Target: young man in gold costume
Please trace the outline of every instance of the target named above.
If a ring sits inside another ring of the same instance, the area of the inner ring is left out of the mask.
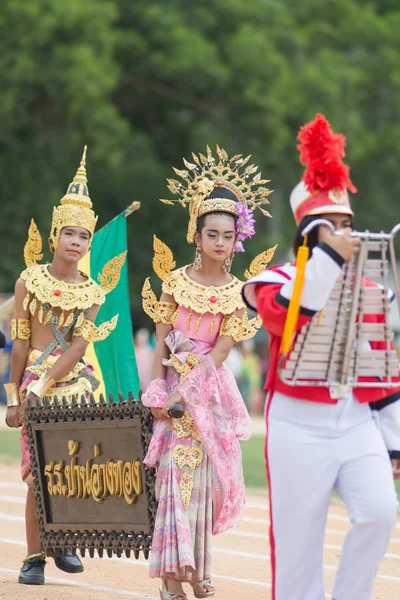
[[[87,184],[86,147],[78,170],[59,206],[54,208],[50,236],[48,240],[53,259],[52,264],[37,264],[42,257],[42,241],[33,219],[29,231],[29,238],[24,251],[26,266],[15,285],[15,311],[12,327],[13,350],[11,360],[10,383],[5,385],[8,404],[6,422],[11,427],[22,427],[21,447],[22,451],[21,474],[28,487],[25,516],[26,520],[27,554],[19,575],[19,584],[44,584],[45,557],[41,550],[38,520],[35,513],[36,502],[32,487],[33,481],[30,465],[30,455],[27,440],[27,430],[24,420],[24,409],[29,399],[63,397],[70,401],[73,396],[81,397],[95,391],[100,384],[83,358],[89,342],[104,340],[116,326],[118,316],[96,328],[94,321],[101,304],[105,301],[105,295],[117,285],[121,268],[125,258],[125,253],[112,260],[104,267],[100,285],[77,269],[78,263],[90,249],[97,218],[93,212]],[[78,573],[83,571],[83,566],[79,558],[68,551],[64,554],[54,555],[55,565],[65,572]]]

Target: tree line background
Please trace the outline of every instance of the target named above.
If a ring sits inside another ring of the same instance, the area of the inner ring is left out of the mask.
[[[131,301],[136,324],[147,322],[141,310],[140,291],[144,278],[152,272],[152,237],[154,233],[171,247],[180,266],[193,259],[193,247],[186,245],[187,210],[161,204],[158,198],[170,198],[164,179],[172,175],[172,165],[182,169],[182,159],[218,143],[230,154],[250,154],[275,191],[270,197],[272,220],[257,216],[257,236],[246,243],[246,252],[235,259],[233,270],[240,277],[256,253],[278,243],[277,259],[285,257],[295,227],[288,203],[289,193],[302,175],[295,143],[299,127],[322,111],[337,130],[346,134],[348,142],[347,158],[358,193],[353,199],[358,228],[389,229],[399,218],[400,176],[400,8],[398,0],[104,0],[3,0],[0,5],[0,232],[1,239],[0,290],[9,293],[24,266],[22,253],[30,220],[34,217],[45,239],[48,234],[53,206],[58,204],[77,168],[84,143],[88,145],[87,166],[90,192],[101,227],[134,200],[140,200],[143,208],[128,219]]]

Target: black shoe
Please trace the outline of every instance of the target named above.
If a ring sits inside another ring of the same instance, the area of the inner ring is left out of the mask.
[[[44,570],[46,562],[43,554],[39,553],[29,557],[23,561],[23,565],[20,571],[18,582],[21,584],[32,585],[44,585],[45,581]]]
[[[68,573],[73,574],[80,573],[84,571],[83,565],[79,557],[72,554],[71,550],[67,549],[62,554],[59,550],[54,553],[51,553],[51,555],[54,559],[56,567],[61,570]]]

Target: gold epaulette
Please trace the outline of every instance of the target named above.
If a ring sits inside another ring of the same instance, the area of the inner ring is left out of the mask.
[[[112,259],[106,263],[106,264],[103,268],[102,273],[98,275],[98,280],[101,288],[106,295],[114,289],[119,283],[121,270],[125,262],[127,254],[127,251],[124,252],[116,256]]]
[[[152,264],[154,271],[163,282],[168,275],[172,272],[176,265],[176,263],[174,260],[172,252],[167,245],[160,240],[154,235],[153,242],[154,255]]]
[[[225,316],[221,324],[219,336],[224,336],[231,337],[235,343],[253,338],[262,325],[262,319],[258,316],[249,320],[246,311],[241,318],[233,314]]]
[[[261,253],[254,258],[251,263],[248,270],[246,270],[244,275],[247,280],[259,274],[266,269],[267,266],[272,259],[274,255],[275,251],[277,247],[277,243],[275,246]]]
[[[30,267],[37,264],[37,262],[43,258],[42,247],[42,239],[39,231],[34,220],[32,218],[28,232],[28,239],[25,245],[24,250],[24,256],[26,267]]]
[[[116,327],[118,319],[118,314],[109,321],[104,322],[98,327],[90,320],[86,319],[74,330],[73,337],[81,337],[88,343],[96,342],[105,340],[109,335]]]
[[[147,278],[142,289],[142,302],[143,308],[147,315],[152,319],[155,324],[159,323],[168,324],[174,324],[177,316],[177,304],[172,302],[166,302],[158,301],[151,287],[150,280],[151,279]]]

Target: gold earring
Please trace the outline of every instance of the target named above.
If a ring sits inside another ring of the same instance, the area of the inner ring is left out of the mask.
[[[194,263],[194,269],[197,271],[201,270],[202,266],[202,250],[200,246],[196,246],[195,258]]]
[[[234,253],[232,252],[224,261],[223,266],[222,264],[222,269],[225,273],[229,273],[231,269]]]

